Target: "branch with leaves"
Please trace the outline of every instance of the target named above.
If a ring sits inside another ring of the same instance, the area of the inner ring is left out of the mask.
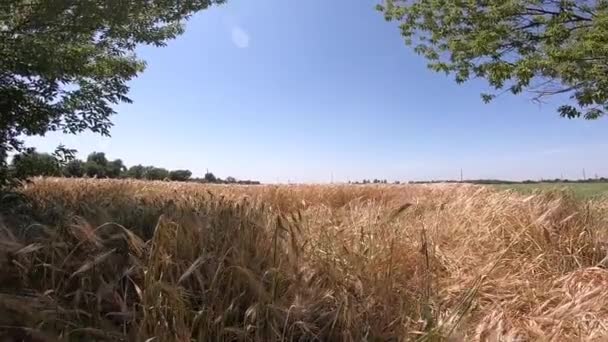
[[[486,103],[505,91],[516,95],[528,90],[537,102],[564,93],[571,99],[557,109],[562,117],[596,119],[608,112],[608,1],[603,0],[386,0],[378,8],[389,21],[398,21],[406,43],[427,59],[432,70],[454,75],[456,82],[461,83],[474,77],[486,79],[494,92],[481,95]]]
[[[7,184],[7,158],[10,153],[20,152],[25,149],[21,136],[43,135],[52,130],[72,134],[90,131],[108,136],[112,126],[111,117],[115,114],[114,105],[121,103],[129,103],[127,82],[144,71],[145,63],[135,55],[135,48],[141,44],[162,46],[183,32],[183,24],[191,15],[214,4],[224,3],[224,0],[160,0],[138,1],[112,0],[3,0],[0,5],[0,186]]]

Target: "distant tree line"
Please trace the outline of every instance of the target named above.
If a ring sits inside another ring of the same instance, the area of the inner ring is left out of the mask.
[[[424,184],[447,183],[454,183],[477,184],[481,185],[502,184],[527,184],[550,183],[604,183],[608,182],[608,178],[602,177],[598,177],[596,178],[580,179],[576,180],[556,178],[556,179],[529,180],[519,181],[514,181],[495,179],[487,179],[465,180],[462,181],[458,180],[440,180],[418,181],[403,182],[410,184]],[[382,180],[378,179],[368,180],[370,179],[364,179],[361,181],[349,181],[348,184],[388,184],[389,182],[385,179]],[[394,181],[393,184],[401,184],[401,181]]]
[[[385,179],[382,180],[378,179],[368,180],[370,179],[364,179],[361,181],[356,181],[352,182],[350,181],[347,183],[352,184],[388,184],[388,181]],[[395,183],[398,184],[398,181]]]
[[[518,181],[514,181],[495,179],[489,179],[467,180],[460,181],[458,180],[442,180],[420,181],[411,181],[407,183],[414,184],[421,184],[444,183],[456,183],[477,184],[481,185],[500,184],[528,184],[551,183],[601,183],[608,182],[608,178],[602,177],[597,178],[579,179],[574,180],[570,179],[563,179],[559,178],[553,179],[531,180]]]
[[[202,183],[225,184],[229,184],[252,185],[257,185],[262,184],[258,181],[248,180],[238,180],[235,178],[230,176],[223,179],[216,177],[213,173],[207,172],[203,178],[192,178],[188,180],[192,182]]]
[[[31,149],[14,156],[9,168],[10,175],[16,179],[25,179],[38,176],[79,178],[83,177],[96,178],[122,178],[146,180],[165,180],[169,181],[229,184],[261,184],[257,181],[243,180],[238,180],[233,177],[228,177],[224,180],[215,176],[213,173],[207,172],[203,178],[192,178],[192,172],[186,169],[172,170],[153,166],[135,165],[127,168],[121,159],[108,160],[104,152],[94,152],[88,155],[85,161],[77,159],[63,161],[48,153],[40,153]]]

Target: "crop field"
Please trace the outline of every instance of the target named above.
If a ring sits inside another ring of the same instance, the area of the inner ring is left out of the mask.
[[[584,200],[567,191],[527,194],[473,185],[353,185],[244,186],[142,181],[44,178],[22,187],[17,195],[3,197],[0,236],[0,341],[18,341],[408,341],[571,341],[608,339],[608,274],[607,266],[608,201],[598,198]]]
[[[602,182],[598,182],[596,183],[546,183],[524,184],[505,184],[493,185],[495,188],[503,190],[507,189],[511,189],[524,194],[531,194],[535,192],[562,191],[570,192],[580,199],[590,199],[608,196],[608,183]]]

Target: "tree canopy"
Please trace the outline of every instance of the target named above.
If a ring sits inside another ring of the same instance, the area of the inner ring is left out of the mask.
[[[210,183],[215,183],[217,180],[216,176],[212,173],[210,172],[206,172],[204,176],[204,180]]]
[[[505,91],[517,94],[526,91],[533,93],[533,99],[541,101],[548,97],[561,94],[571,97],[558,110],[561,116],[570,118],[583,117],[587,119],[595,119],[604,115],[608,109],[608,0],[386,0],[378,8],[388,20],[399,21],[401,32],[407,44],[414,47],[415,51],[428,59],[431,70],[453,74],[457,83],[461,83],[472,78],[486,78],[494,91],[481,96],[486,103]]]
[[[55,157],[46,153],[39,153],[32,149],[32,150],[16,155],[13,159],[10,168],[15,177],[23,179],[34,176],[57,176],[61,175],[61,167]]]
[[[145,172],[144,175],[145,179],[152,180],[164,180],[169,178],[169,172],[167,169],[155,167],[147,167]]]
[[[129,168],[126,173],[127,177],[137,179],[143,179],[144,177],[146,168],[142,165],[141,164],[139,165],[135,165]]]
[[[74,134],[87,130],[109,136],[114,104],[131,101],[127,96],[129,89],[127,82],[144,70],[145,63],[134,54],[136,46],[142,44],[162,46],[169,40],[182,33],[184,21],[194,13],[225,0],[157,0],[135,1],[113,0],[4,0],[0,6],[0,186],[8,181],[7,160],[9,153],[23,151],[22,135],[43,135],[51,130]]]
[[[80,160],[76,159],[75,159],[66,163],[66,164],[63,169],[63,175],[67,177],[71,177],[76,178],[83,177],[85,173],[85,166],[86,164]]]
[[[169,172],[169,179],[173,181],[185,181],[189,180],[192,175],[192,172],[188,170],[174,170]]]

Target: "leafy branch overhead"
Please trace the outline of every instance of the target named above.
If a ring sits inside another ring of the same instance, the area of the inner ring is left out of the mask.
[[[134,51],[137,45],[144,44],[162,46],[183,32],[183,23],[194,13],[225,0],[44,0],[3,0],[0,4],[0,184],[6,182],[7,157],[9,153],[22,151],[24,147],[20,136],[43,135],[50,131],[58,131],[74,134],[87,131],[108,135],[112,124],[110,119],[115,112],[112,106],[122,102],[129,103],[127,82],[143,71],[146,64],[136,56]]]
[[[495,92],[481,95],[484,101],[490,101],[497,95],[505,91],[517,94],[526,91],[533,93],[534,99],[540,101],[548,97],[561,95],[570,97],[558,110],[561,116],[570,118],[583,117],[587,119],[596,119],[608,112],[608,0],[386,0],[377,8],[385,14],[386,19],[400,22],[400,28],[407,44],[429,60],[429,67],[433,70],[454,75],[456,82],[461,83],[476,77],[486,79]]]

